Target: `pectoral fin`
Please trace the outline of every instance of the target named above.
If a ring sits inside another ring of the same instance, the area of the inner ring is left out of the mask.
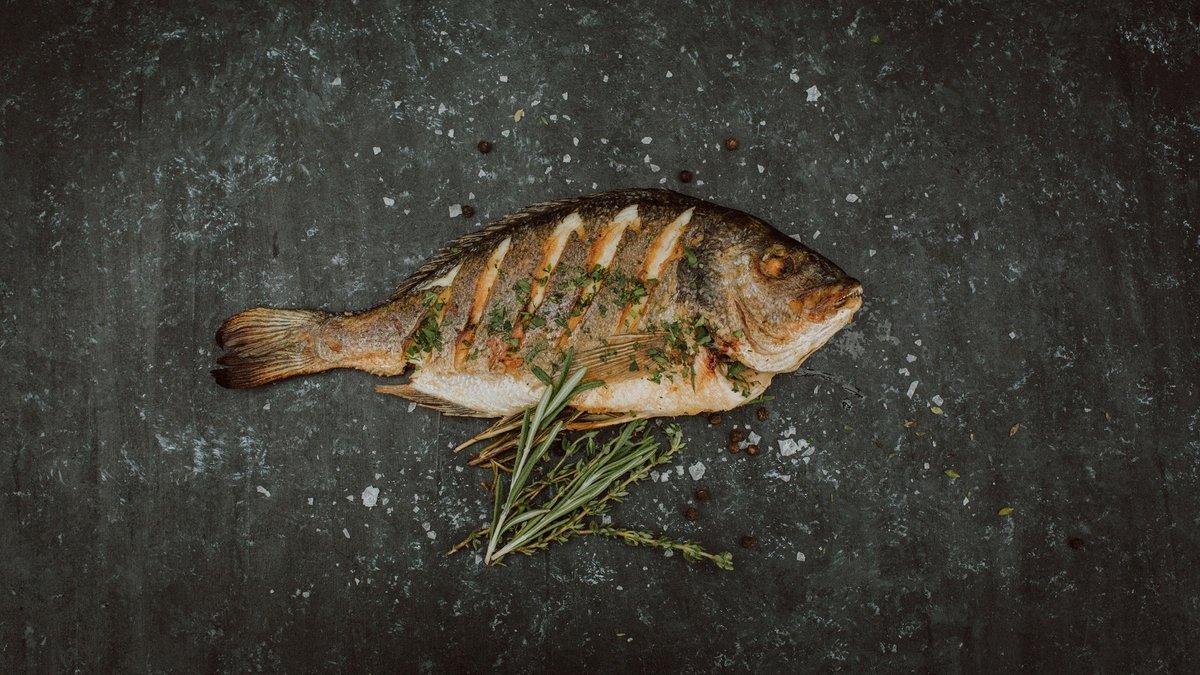
[[[587,379],[599,379],[607,383],[614,383],[632,378],[643,377],[654,367],[654,355],[661,355],[667,344],[667,333],[637,333],[617,336],[610,338],[601,346],[577,353],[574,367],[587,367]]]

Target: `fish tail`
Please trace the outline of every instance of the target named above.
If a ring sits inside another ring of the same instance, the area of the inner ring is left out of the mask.
[[[227,388],[248,388],[260,386],[291,377],[315,373],[337,367],[337,363],[321,354],[323,345],[319,339],[320,327],[332,315],[319,311],[292,309],[276,309],[260,307],[241,312],[226,320],[216,335],[216,343],[227,352],[217,361],[222,367],[211,371],[218,384]]]

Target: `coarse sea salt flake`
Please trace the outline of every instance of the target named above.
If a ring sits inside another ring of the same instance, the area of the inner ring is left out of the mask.
[[[374,508],[377,504],[380,490],[373,486],[368,486],[363,491],[361,495],[361,499],[364,506],[368,508]]]
[[[461,204],[453,204],[448,207],[449,217],[457,217],[461,216],[462,212],[462,208]]]
[[[702,462],[698,462],[688,467],[688,471],[694,481],[702,479],[705,474],[706,468]]]

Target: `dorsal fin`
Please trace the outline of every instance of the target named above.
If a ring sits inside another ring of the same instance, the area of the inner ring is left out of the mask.
[[[453,266],[460,263],[462,256],[481,250],[490,251],[505,237],[510,236],[534,220],[561,211],[564,216],[592,201],[608,199],[617,199],[661,202],[667,199],[682,199],[697,201],[693,198],[668,190],[656,188],[629,188],[537,203],[500,219],[476,231],[464,234],[441,248],[407,278],[389,299],[394,300],[412,291],[421,285],[444,274]]]

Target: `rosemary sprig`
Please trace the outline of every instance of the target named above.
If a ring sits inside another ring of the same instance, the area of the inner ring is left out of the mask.
[[[601,383],[584,380],[586,369],[571,372],[569,351],[556,380],[539,369],[534,373],[548,385],[537,406],[523,414],[519,437],[507,484],[499,464],[493,463],[493,516],[489,525],[473,532],[449,552],[453,553],[486,537],[488,541],[484,563],[494,565],[511,553],[529,554],[580,533],[619,538],[632,545],[649,546],[680,551],[688,561],[710,560],[722,569],[732,569],[732,557],[730,553],[709,554],[698,543],[654,536],[651,532],[596,525],[590,521],[627,496],[628,486],[646,477],[653,468],[667,462],[683,448],[682,434],[677,425],[666,429],[670,442],[666,449],[647,431],[645,421],[626,423],[614,437],[599,445],[594,431],[562,444],[563,456],[534,479],[533,472],[564,428],[563,411],[573,397]]]

